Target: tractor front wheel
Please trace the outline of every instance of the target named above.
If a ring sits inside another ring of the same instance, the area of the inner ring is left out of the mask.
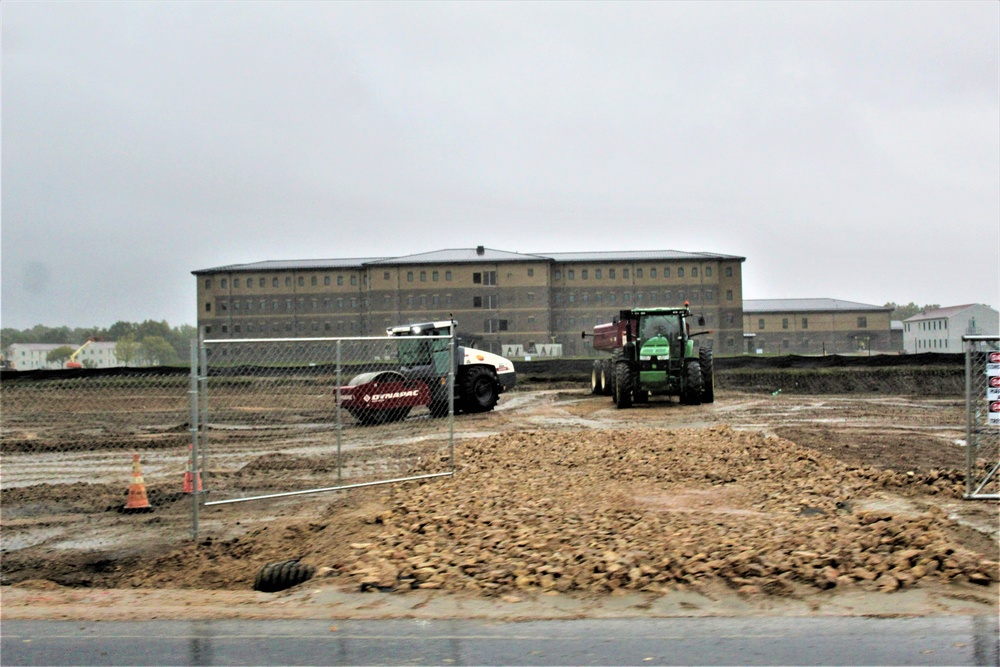
[[[615,376],[614,399],[616,408],[621,409],[631,408],[633,399],[632,393],[634,381],[632,367],[626,362],[617,362],[615,369]]]
[[[700,405],[702,401],[703,379],[699,361],[691,360],[685,365],[685,384],[682,391],[681,398],[681,402],[686,405]]]
[[[713,351],[709,348],[701,348],[699,352],[699,361],[703,382],[701,398],[701,403],[714,403],[714,370]]]

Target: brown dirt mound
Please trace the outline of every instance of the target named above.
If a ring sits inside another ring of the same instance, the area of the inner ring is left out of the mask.
[[[519,591],[557,591],[602,594],[622,590],[655,592],[721,582],[739,591],[790,594],[795,591],[857,586],[889,591],[926,582],[968,581],[985,585],[997,579],[997,563],[960,545],[949,535],[954,524],[938,510],[914,516],[855,510],[856,501],[879,494],[880,482],[859,469],[785,439],[720,427],[696,430],[520,431],[460,444],[456,477],[343,495],[317,520],[277,519],[246,534],[226,540],[206,540],[145,561],[112,577],[113,585],[230,588],[249,588],[258,569],[267,562],[298,557],[356,590],[444,589],[493,596]]]

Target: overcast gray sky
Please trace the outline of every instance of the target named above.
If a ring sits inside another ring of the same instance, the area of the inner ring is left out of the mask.
[[[744,256],[745,298],[826,297],[873,303],[1000,304],[1000,2],[718,2],[570,3],[6,2],[2,6],[2,326],[109,325],[118,320],[166,319],[173,325],[196,322],[194,269],[272,259],[391,256],[478,245],[526,253],[645,249],[719,252]]]

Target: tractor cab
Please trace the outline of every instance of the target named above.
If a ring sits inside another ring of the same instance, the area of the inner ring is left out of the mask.
[[[677,357],[680,351],[681,332],[683,324],[680,313],[666,313],[640,314],[638,326],[640,351],[640,359],[655,357],[666,358],[670,356]]]

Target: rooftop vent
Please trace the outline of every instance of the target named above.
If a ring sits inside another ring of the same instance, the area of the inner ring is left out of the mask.
[[[485,253],[485,247],[481,245],[476,247],[476,254],[480,256],[484,255]]]

